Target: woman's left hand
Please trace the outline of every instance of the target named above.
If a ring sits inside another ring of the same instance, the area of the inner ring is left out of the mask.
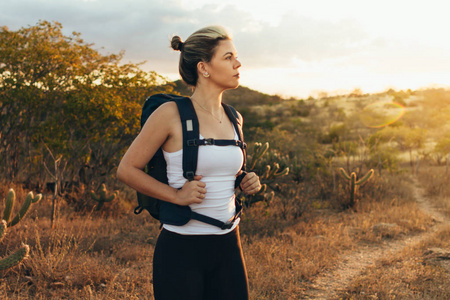
[[[261,186],[259,178],[254,172],[249,172],[251,173],[247,173],[245,177],[243,178],[241,183],[240,186],[241,189],[245,194],[250,195],[257,193],[261,188]]]

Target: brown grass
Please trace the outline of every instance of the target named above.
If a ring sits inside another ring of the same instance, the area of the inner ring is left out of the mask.
[[[23,240],[31,246],[30,258],[21,266],[2,273],[3,278],[0,284],[0,298],[17,299],[152,299],[152,260],[154,247],[159,230],[159,224],[150,218],[147,213],[136,216],[129,210],[123,213],[121,217],[107,217],[94,213],[77,214],[68,207],[61,204],[56,229],[50,229],[49,213],[50,201],[45,199],[34,207],[25,220],[11,229],[7,237],[0,247],[0,253],[2,257],[16,248]],[[315,277],[331,268],[338,262],[340,255],[363,246],[380,244],[387,239],[394,239],[426,230],[432,220],[420,211],[409,193],[407,177],[385,175],[373,179],[372,184],[361,188],[360,199],[355,210],[339,211],[328,209],[308,210],[299,218],[282,219],[275,206],[258,205],[246,210],[241,226],[242,239],[248,272],[252,299],[298,299]],[[373,226],[379,223],[396,223],[396,227],[387,232],[374,231]],[[5,196],[7,188],[2,186],[0,190]]]
[[[370,185],[361,190],[360,201],[354,211],[350,210],[341,212],[325,209],[317,210],[306,214],[293,224],[287,224],[278,218],[280,230],[266,231],[273,234],[262,236],[244,227],[244,252],[246,257],[252,295],[252,299],[298,299],[314,278],[337,264],[341,255],[352,251],[364,246],[376,245],[392,239],[402,238],[406,235],[422,232],[432,225],[432,218],[423,213],[415,203],[411,191],[412,180],[407,177],[386,176],[376,177]],[[249,222],[262,228],[257,222],[254,214],[263,215],[261,211],[255,209],[247,212],[243,223],[243,227]],[[385,232],[374,231],[373,226],[380,223],[396,224],[397,226]],[[268,228],[273,227],[274,220],[266,216],[259,219],[265,219]],[[370,190],[367,196],[363,192]]]
[[[450,250],[450,226],[435,234],[430,238],[416,246],[411,248],[407,248],[400,252],[389,256],[376,263],[376,265],[366,270],[360,278],[356,279],[346,291],[341,295],[342,299],[450,299],[450,264],[445,264],[435,263],[426,259],[426,253],[427,249],[437,247]]]
[[[425,195],[433,204],[436,207],[442,212],[450,216],[450,169],[447,174],[445,167],[441,166],[442,167],[429,167],[420,169],[418,176],[421,183],[425,188]]]
[[[446,226],[437,232],[430,234],[429,238],[412,247],[406,248],[399,252],[389,255],[364,272],[362,276],[354,280],[339,296],[343,299],[450,299],[450,265],[447,259],[440,260],[430,259],[427,254],[429,249],[439,248],[450,253],[450,227]],[[450,193],[449,179],[445,172],[445,167],[427,166],[425,168],[421,168],[417,176],[419,181],[425,192],[428,201],[439,211],[450,215],[449,197]]]

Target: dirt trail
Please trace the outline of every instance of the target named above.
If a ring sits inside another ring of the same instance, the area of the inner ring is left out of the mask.
[[[342,257],[340,263],[333,270],[318,277],[315,281],[311,289],[305,292],[301,299],[337,299],[337,293],[350,284],[352,280],[362,273],[366,268],[375,264],[375,262],[389,254],[399,251],[406,247],[410,247],[431,236],[431,235],[450,223],[450,218],[441,213],[431,205],[423,195],[423,189],[415,178],[414,187],[414,196],[421,209],[433,217],[436,223],[429,231],[399,240],[391,241],[387,241],[381,245],[373,246],[368,246],[358,251],[349,254]]]

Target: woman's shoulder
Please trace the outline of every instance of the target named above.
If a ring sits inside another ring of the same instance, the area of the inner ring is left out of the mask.
[[[169,101],[167,102],[162,104],[154,111],[152,115],[156,115],[156,116],[165,118],[170,117],[172,117],[178,115],[178,109],[176,103],[173,101]]]
[[[172,101],[170,101],[162,104],[152,112],[145,123],[144,127],[151,127],[158,126],[158,128],[162,130],[166,127],[168,128],[174,124],[178,120],[180,120],[178,109],[176,103]]]

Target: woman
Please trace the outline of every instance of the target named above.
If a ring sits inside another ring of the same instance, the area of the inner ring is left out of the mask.
[[[140,192],[162,200],[181,205],[189,205],[192,210],[223,221],[230,220],[235,212],[234,191],[234,182],[243,162],[242,150],[235,146],[205,146],[199,147],[197,171],[194,181],[186,181],[182,174],[182,128],[177,105],[172,101],[162,105],[149,117],[141,131],[124,156],[117,171],[118,179]],[[153,272],[153,280],[155,299],[248,299],[248,282],[240,242],[238,227],[239,218],[230,229],[222,229],[193,219],[183,226],[173,226],[164,224],[155,248]],[[239,84],[239,69],[242,65],[237,58],[237,53],[230,36],[222,26],[211,26],[196,31],[184,43],[178,35],[172,38],[171,47],[180,52],[179,72],[184,82],[195,88],[191,98],[199,121],[200,135],[205,138],[224,139],[237,139],[237,134],[231,122],[227,117],[221,104],[223,91],[236,88]],[[161,146],[167,165],[169,185],[163,184],[141,171]],[[261,187],[258,176],[251,171],[243,179],[239,187],[247,194],[255,194]],[[242,117],[239,113],[239,118],[242,125]]]

